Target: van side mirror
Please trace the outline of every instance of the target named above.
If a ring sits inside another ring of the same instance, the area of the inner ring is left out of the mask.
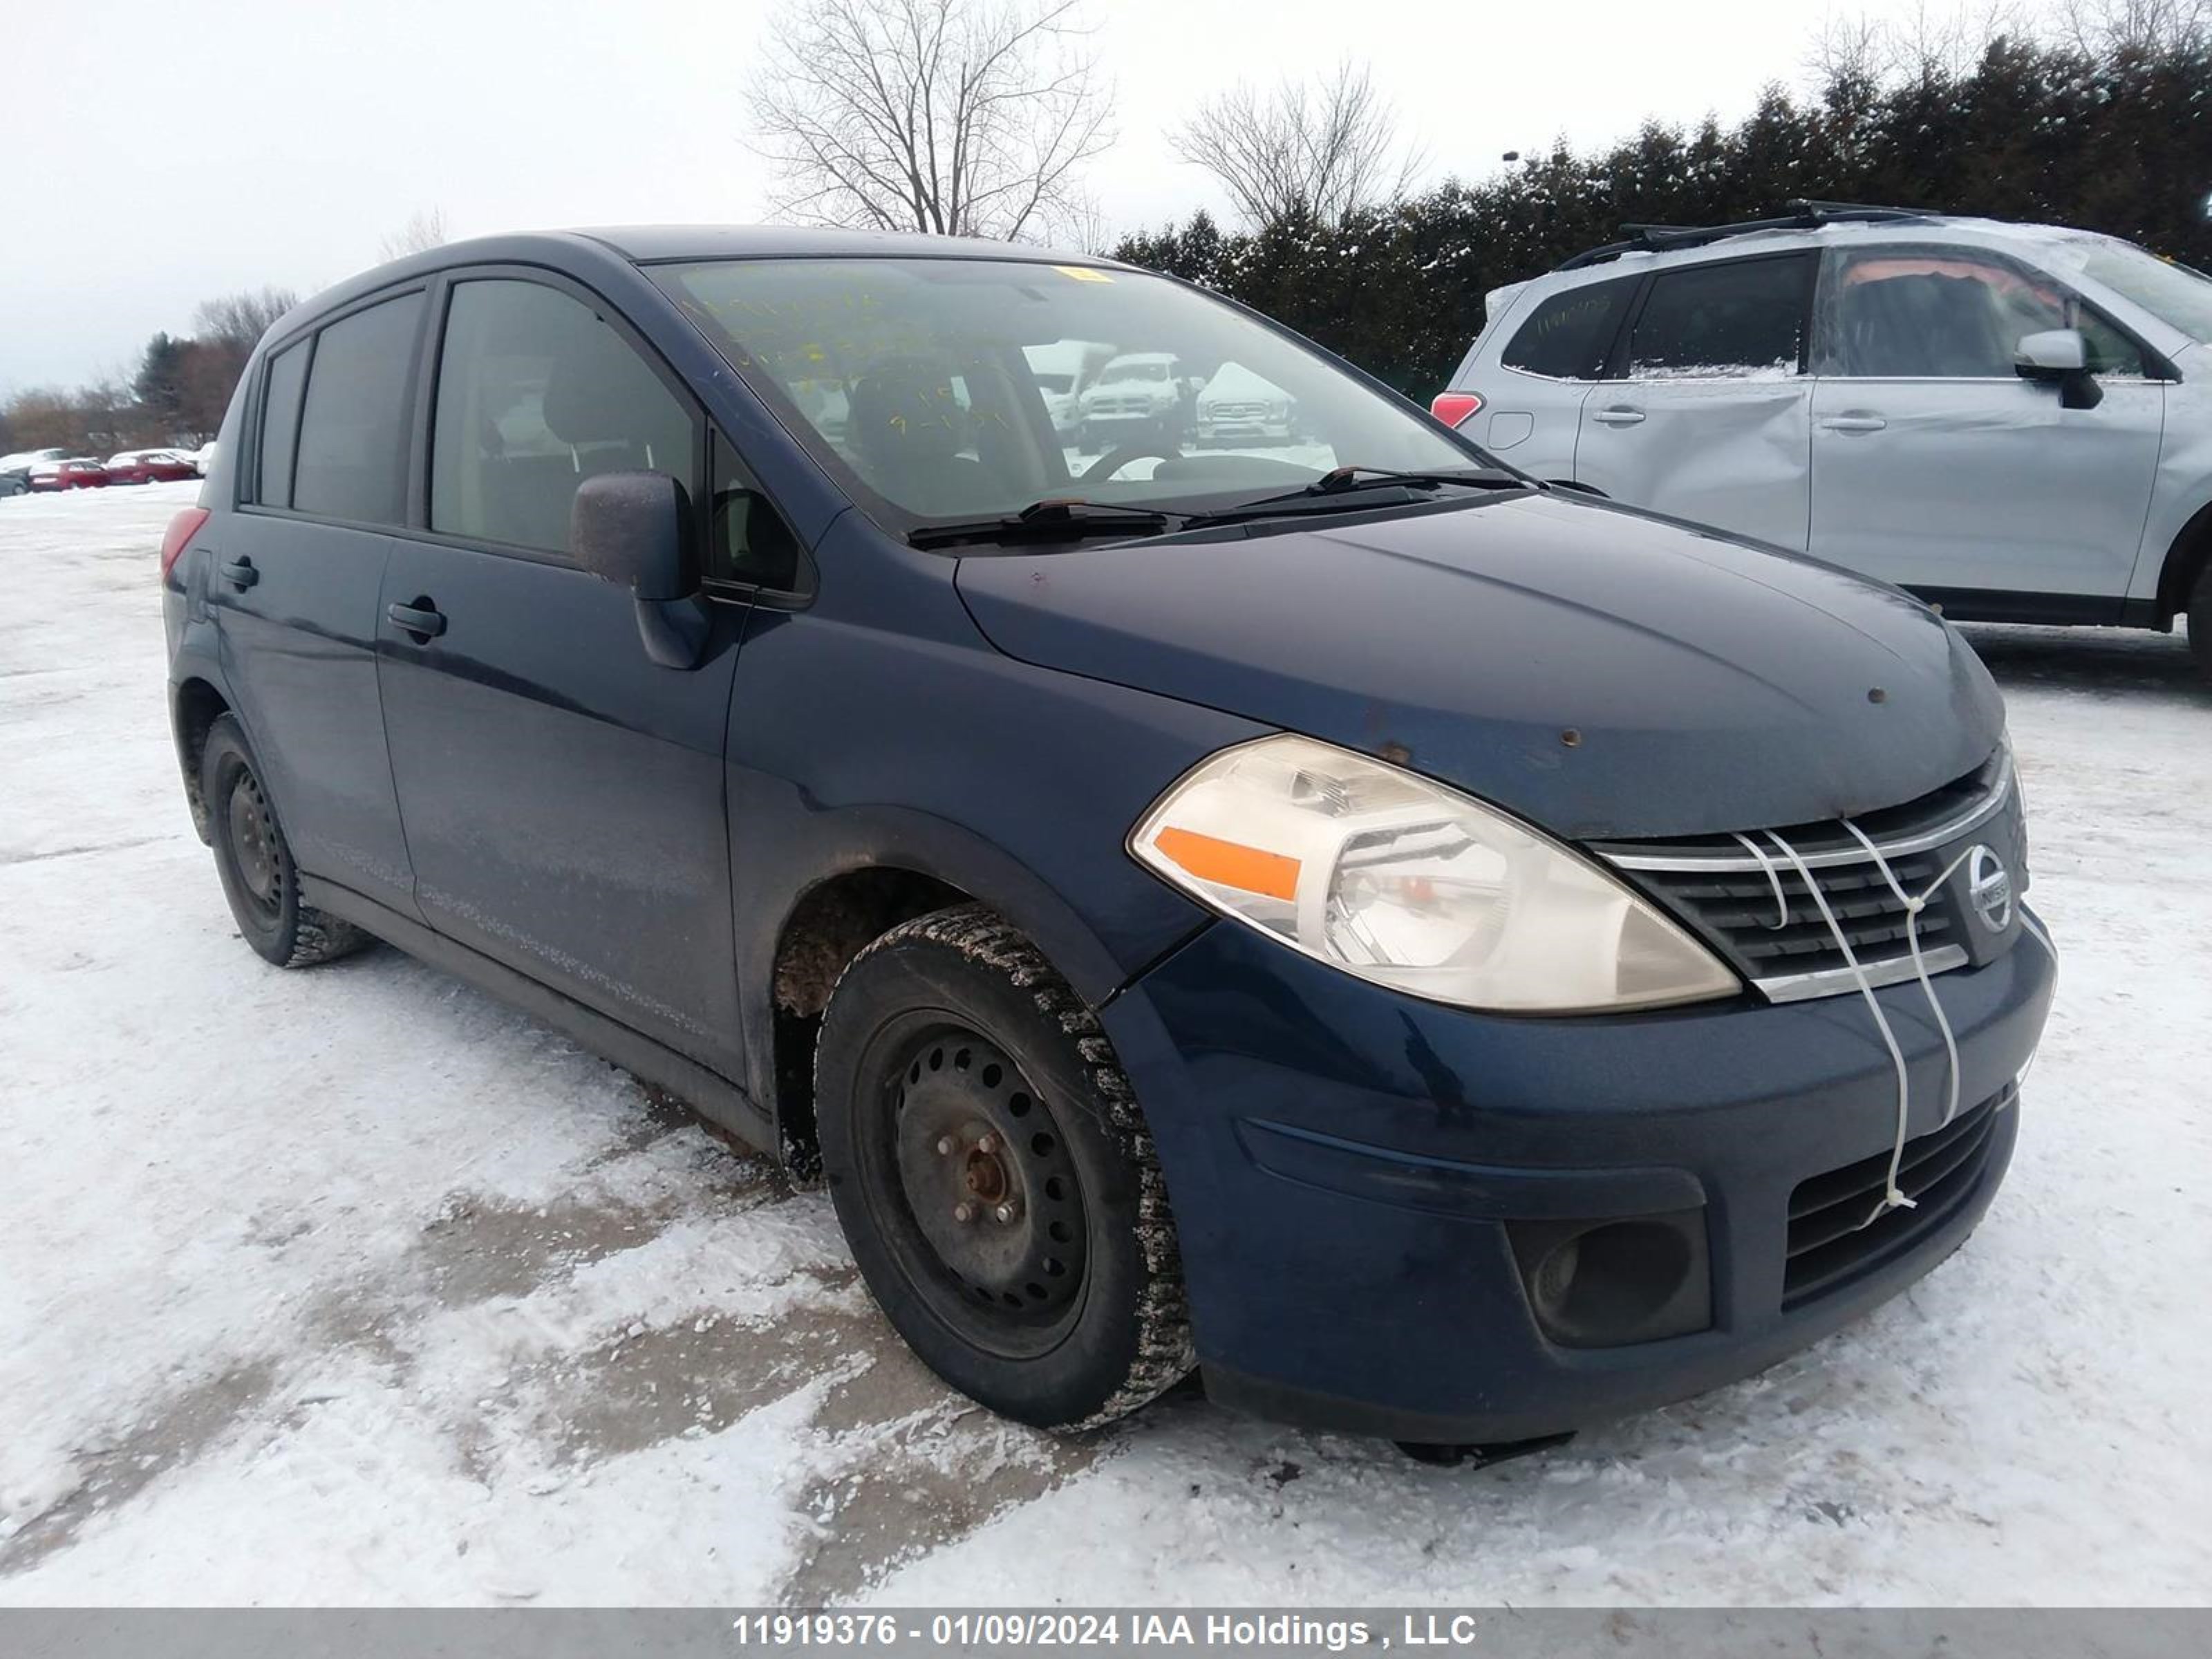
[[[581,568],[605,580],[630,589],[635,605],[641,637],[649,658],[660,665],[686,670],[699,665],[713,617],[700,585],[689,495],[680,481],[662,471],[636,470],[607,472],[587,478],[577,489],[571,511],[570,550]]]
[[[2060,391],[2063,409],[2092,409],[2102,402],[2103,390],[2088,370],[2086,339],[2077,329],[2063,329],[2037,332],[2021,338],[2015,350],[2015,371],[2022,379],[2055,384]]]

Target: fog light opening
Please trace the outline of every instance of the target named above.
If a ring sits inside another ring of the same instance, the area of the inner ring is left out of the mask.
[[[1509,1223],[1532,1311],[1546,1337],[1563,1346],[1599,1347],[1653,1340],[1708,1328],[1711,1299],[1703,1209],[1613,1222]]]

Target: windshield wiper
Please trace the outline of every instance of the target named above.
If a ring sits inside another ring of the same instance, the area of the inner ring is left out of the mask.
[[[1097,535],[1160,534],[1193,520],[1199,515],[1165,508],[1055,498],[1036,501],[1013,514],[963,522],[921,525],[908,533],[906,540],[919,549],[970,543],[1019,543],[1068,541]]]
[[[1348,509],[1353,503],[1339,504],[1337,499],[1380,489],[1434,490],[1449,487],[1489,492],[1503,488],[1516,489],[1533,487],[1517,475],[1504,473],[1468,474],[1401,471],[1353,465],[1338,467],[1297,489],[1261,497],[1199,516],[1194,523],[1213,525],[1282,513],[1324,512]]]

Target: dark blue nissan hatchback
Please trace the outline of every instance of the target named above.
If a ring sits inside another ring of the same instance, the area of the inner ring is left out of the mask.
[[[1198,1367],[1212,1397],[1279,1418],[1429,1443],[1520,1442],[1677,1398],[1763,1367],[1898,1291],[1962,1243],[2003,1176],[2055,969],[2027,908],[2021,807],[1996,690],[1959,636],[1914,599],[1822,565],[1528,480],[1352,368],[1243,308],[1121,264],[991,244],[782,230],[651,229],[485,240],[391,264],[295,309],[261,342],[222,431],[221,461],[162,547],[173,723],[188,799],[245,939],[279,966],[320,963],[374,935],[507,997],[827,1186],[866,1280],[892,1324],[950,1383],[1025,1423],[1079,1428],[1127,1412]]]

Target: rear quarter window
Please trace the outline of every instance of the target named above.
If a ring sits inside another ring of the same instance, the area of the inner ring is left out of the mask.
[[[257,500],[263,504],[278,507],[290,506],[293,464],[301,398],[310,353],[310,343],[302,341],[275,355],[270,361],[265,379],[258,451]]]
[[[1599,379],[1638,278],[1629,277],[1580,286],[1546,297],[1514,334],[1500,356],[1504,367],[1551,379],[1587,380]]]

